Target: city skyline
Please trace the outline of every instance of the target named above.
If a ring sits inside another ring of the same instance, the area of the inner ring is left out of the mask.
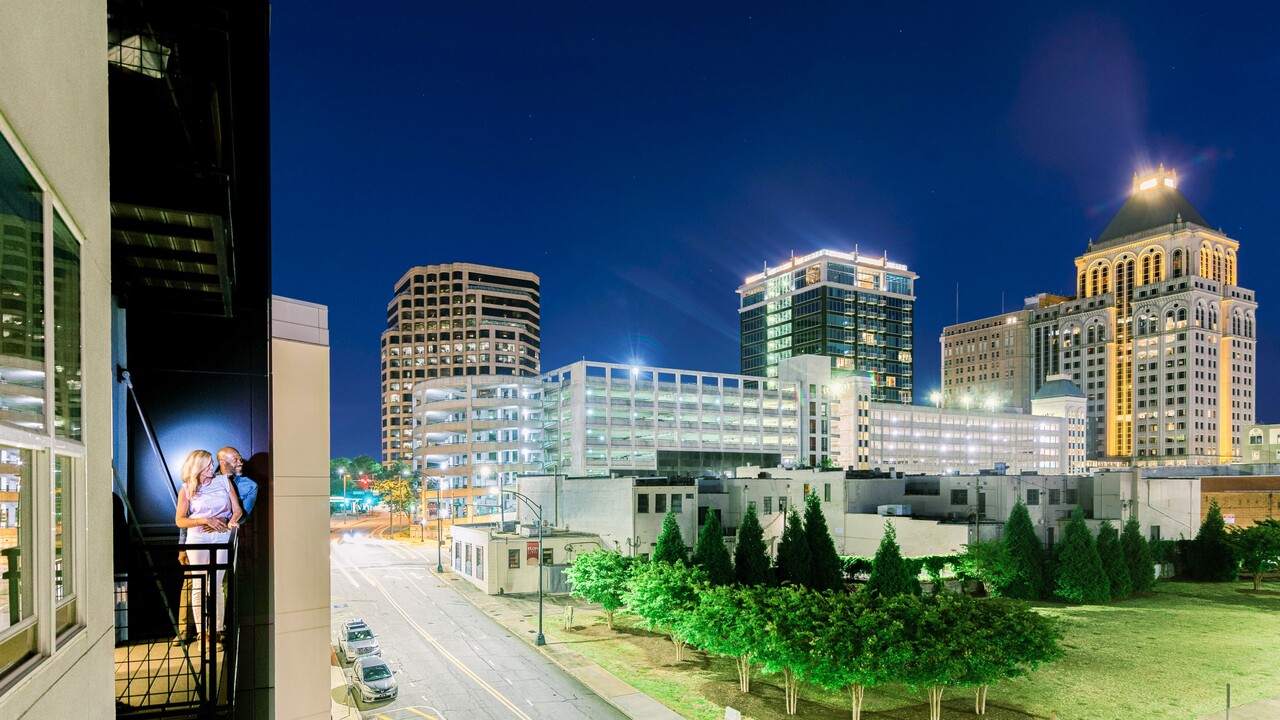
[[[1265,94],[1279,68],[1262,19],[1172,4],[1159,15],[1071,8],[1021,8],[986,17],[946,8],[920,20],[891,8],[786,11],[742,6],[730,15],[686,7],[676,19],[635,9],[591,9],[543,16],[521,7],[495,17],[464,8],[405,8],[394,25],[321,4],[276,25],[273,37],[276,290],[326,302],[332,309],[334,454],[374,453],[379,446],[377,331],[395,280],[414,265],[468,261],[534,272],[543,279],[543,367],[559,367],[581,358],[734,373],[739,363],[736,286],[763,266],[823,248],[887,255],[917,272],[915,401],[940,387],[936,338],[944,326],[1012,310],[1036,292],[1075,294],[1071,264],[1103,230],[1128,195],[1130,177],[1162,163],[1179,171],[1181,190],[1208,221],[1250,248],[1240,278],[1265,301],[1272,282],[1257,269],[1280,260],[1266,230],[1267,190],[1280,142],[1261,129],[1275,125],[1278,104]],[[1275,418],[1273,329],[1264,312],[1259,319],[1258,422]],[[343,37],[348,48],[338,57],[315,37]],[[1027,273],[1028,258],[1047,269]],[[1195,55],[1169,50],[1196,45]]]

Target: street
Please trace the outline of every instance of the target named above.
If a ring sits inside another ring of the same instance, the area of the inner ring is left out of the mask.
[[[430,573],[436,564],[435,544],[411,544],[381,539],[388,520],[385,514],[370,514],[347,521],[336,515],[331,530],[332,639],[344,620],[363,618],[379,637],[383,657],[395,671],[400,693],[395,701],[357,706],[362,717],[396,720],[423,717],[453,720],[492,718],[530,720],[582,720],[626,717],[524,641],[516,637]],[[346,703],[339,689],[334,690],[335,701]],[[351,668],[343,661],[344,674]]]

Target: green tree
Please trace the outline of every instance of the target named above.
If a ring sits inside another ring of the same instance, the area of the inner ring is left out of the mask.
[[[944,604],[953,598],[971,598],[945,593],[937,596],[922,597],[902,594],[881,599],[877,608],[876,632],[868,638],[871,651],[883,654],[890,662],[893,680],[916,690],[923,688],[928,692],[931,720],[939,720],[945,688],[964,682],[967,646],[955,636],[950,626],[951,620],[943,610]]]
[[[1216,500],[1212,500],[1205,519],[1191,545],[1192,574],[1196,579],[1214,582],[1230,582],[1238,579],[1238,564],[1226,534],[1224,519]]]
[[[1149,542],[1142,536],[1139,520],[1136,514],[1130,514],[1121,536],[1121,544],[1126,564],[1129,569],[1133,592],[1145,592],[1151,590],[1155,583],[1154,563]]]
[[[1109,520],[1104,520],[1100,525],[1096,543],[1099,555],[1109,582],[1111,599],[1119,599],[1129,596],[1132,592],[1132,583],[1130,571],[1125,559],[1118,532]]]
[[[681,634],[692,645],[713,654],[728,656],[734,659],[739,681],[739,690],[744,693],[750,692],[751,669],[759,649],[765,641],[764,626],[760,610],[760,594],[766,590],[761,586],[722,585],[705,587],[701,593],[697,605],[678,622]]]
[[[409,505],[414,502],[417,496],[414,479],[397,475],[374,481],[373,490],[387,506],[393,518],[397,512],[407,514]]]
[[[569,581],[571,594],[601,605],[605,612],[608,629],[614,629],[614,612],[623,607],[623,599],[629,579],[637,564],[637,558],[625,556],[616,551],[598,550],[577,556],[573,565],[566,569],[565,574]]]
[[[344,481],[344,476],[350,473],[350,469],[352,462],[350,458],[341,457],[331,458],[330,469],[330,496],[343,496],[349,486],[349,481]]]
[[[866,688],[880,685],[894,680],[893,657],[871,651],[869,639],[876,634],[879,617],[875,611],[879,598],[866,594],[833,593],[830,597],[830,614],[818,627],[812,654],[812,662],[805,675],[805,680],[831,691],[847,690],[850,695],[853,720],[859,720]]]
[[[629,610],[642,618],[650,630],[667,630],[675,647],[675,660],[681,663],[689,638],[682,633],[685,628],[680,625],[688,613],[697,605],[702,588],[706,585],[706,576],[699,568],[691,567],[679,562],[654,561],[649,563],[641,563],[631,575],[622,602]]]
[[[1058,554],[1054,577],[1056,597],[1066,602],[1090,604],[1105,603],[1111,599],[1109,581],[1093,538],[1085,522],[1083,510],[1077,507],[1073,512],[1065,530]]]
[[[763,529],[759,521],[754,502],[749,504],[738,529],[737,540],[734,552],[734,566],[735,578],[738,583],[745,586],[756,586],[770,584],[773,578],[769,559],[763,537]]]
[[[996,682],[1025,675],[1041,665],[1060,658],[1063,654],[1059,645],[1062,635],[1055,621],[1014,602],[997,598],[981,599],[964,596],[952,596],[939,600],[939,609],[953,643],[964,650],[960,659],[960,674],[952,679],[956,684],[972,687],[975,691],[975,714],[985,715],[988,687]]]
[[[820,631],[829,616],[831,594],[818,593],[800,585],[787,585],[777,588],[760,589],[759,619],[764,633],[757,654],[766,673],[782,673],[786,711],[789,716],[797,713],[799,684],[817,661],[812,651]]]
[[[998,596],[1016,579],[1018,570],[1010,557],[1008,547],[1003,541],[976,541],[964,546],[964,552],[956,558],[955,569],[958,576],[962,581],[979,581],[988,594]]]
[[[779,582],[789,582],[806,587],[810,587],[810,557],[808,543],[800,516],[793,507],[787,514],[786,523],[777,549],[776,566],[777,578]]]
[[[1233,526],[1228,537],[1236,554],[1242,562],[1244,570],[1251,573],[1253,578],[1253,590],[1261,591],[1262,575],[1280,568],[1280,521],[1269,518],[1258,521],[1255,525],[1245,528]]]
[[[705,523],[699,535],[692,559],[694,564],[703,569],[712,585],[726,585],[734,582],[734,573],[729,554],[723,539],[724,533],[718,514],[711,509],[707,514]]]
[[[1013,573],[999,589],[998,594],[1005,597],[1027,600],[1039,599],[1044,593],[1044,552],[1042,544],[1036,534],[1026,506],[1019,499],[1015,504],[1005,525],[1003,542],[1008,552],[1008,557]]]
[[[809,552],[809,586],[817,590],[839,590],[844,588],[842,568],[843,564],[836,550],[817,493],[811,493],[805,498],[804,530]]]
[[[687,551],[675,513],[669,510],[664,518],[661,532],[657,540],[652,559],[656,562],[662,562],[688,564]]]
[[[912,574],[908,565],[901,556],[900,548],[896,541],[896,531],[891,522],[886,520],[884,534],[874,557],[872,570],[863,591],[885,597],[903,594],[920,595],[920,588],[918,578]]]

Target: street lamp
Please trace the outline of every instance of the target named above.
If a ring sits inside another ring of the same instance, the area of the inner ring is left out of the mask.
[[[437,502],[436,516],[437,522],[437,574],[443,574],[442,559],[442,536],[441,513],[442,508],[441,491],[441,479],[436,477],[435,482],[436,486]],[[416,471],[423,483],[421,492],[423,497],[422,503],[425,510],[426,503],[425,494],[427,477],[424,471]],[[409,477],[410,473],[415,471],[404,470],[405,477]]]
[[[343,481],[344,488],[343,497],[344,514],[349,514],[348,494],[347,487],[347,477],[344,467],[339,467],[337,471]]]
[[[546,643],[543,628],[543,577],[544,573],[543,562],[543,527],[542,508],[529,497],[517,491],[495,487],[490,491],[498,495],[501,504],[503,493],[510,494],[525,502],[535,514],[538,526],[538,628],[535,645],[543,647]]]

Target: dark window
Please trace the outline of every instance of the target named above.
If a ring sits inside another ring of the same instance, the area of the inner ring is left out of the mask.
[[[831,483],[824,483],[824,496],[823,498],[824,502],[831,502]]]
[[[1027,506],[1038,506],[1040,501],[1040,491],[1037,489],[1028,489],[1026,503]]]
[[[649,513],[649,495],[646,493],[637,494],[637,513]]]
[[[1074,489],[1067,489],[1063,491],[1064,496],[1063,499],[1065,504],[1070,505],[1074,505],[1078,504],[1078,490]]]
[[[787,510],[787,498],[784,496],[779,496],[778,499],[778,509],[779,513],[785,514]]]
[[[520,566],[520,550],[516,549],[508,550],[508,565],[509,569],[518,569]]]
[[[1150,528],[1150,540],[1157,541],[1161,539],[1160,526],[1156,525],[1152,525]]]
[[[654,512],[660,514],[665,514],[667,509],[667,495],[664,493],[655,493],[654,498]]]
[[[1061,490],[1052,489],[1048,491],[1048,505],[1061,505]]]
[[[543,565],[549,566],[553,564],[553,548],[543,548],[542,555],[542,561]]]
[[[950,492],[950,505],[968,505],[968,489],[952,489]]]
[[[673,493],[671,496],[671,511],[680,515],[683,511],[683,496],[678,493]]]
[[[773,513],[772,504],[773,496],[764,496],[763,499],[763,514],[768,515]]]

